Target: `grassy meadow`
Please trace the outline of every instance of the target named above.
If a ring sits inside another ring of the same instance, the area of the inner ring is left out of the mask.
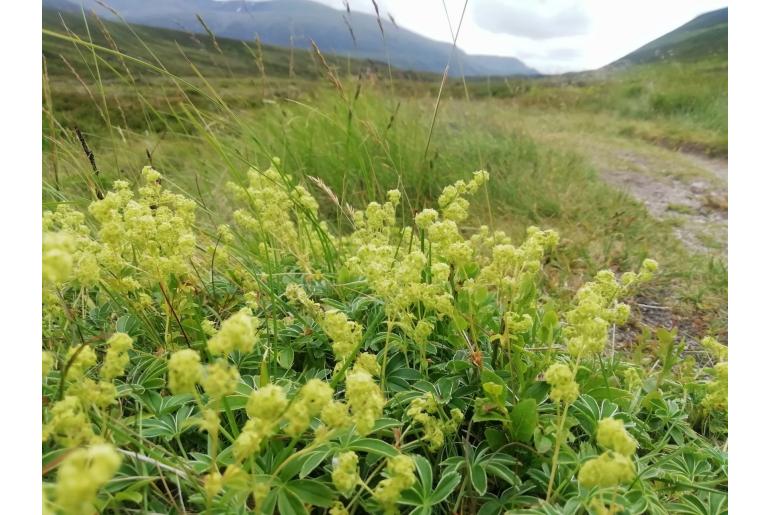
[[[43,209],[90,213],[75,224],[66,214],[54,216],[47,230],[77,234],[77,246],[44,235],[44,275],[48,247],[66,256],[44,280],[43,347],[52,362],[44,386],[43,483],[52,512],[81,513],[84,506],[106,512],[273,513],[723,513],[727,497],[726,407],[719,400],[725,351],[707,336],[727,341],[727,265],[720,252],[694,253],[677,238],[675,222],[655,219],[641,202],[605,182],[589,157],[598,144],[655,145],[722,157],[727,155],[727,55],[530,79],[451,79],[390,69],[386,64],[346,60],[302,49],[291,50],[87,19],[43,15]],[[140,243],[160,236],[135,232],[128,220],[130,202],[117,207],[116,180],[146,188],[135,200],[151,218],[169,205],[175,242],[158,243],[168,256]],[[476,261],[462,261],[415,216],[436,205]],[[506,241],[517,246],[514,271],[496,262],[490,248]],[[346,412],[343,422],[307,406],[315,398]],[[615,471],[588,477],[586,461],[611,460]],[[162,195],[160,187],[194,202],[195,223],[185,221],[185,203]],[[91,247],[100,271],[87,281],[79,275]],[[78,459],[91,465],[91,484],[77,486]],[[82,384],[105,384],[107,400],[86,396]],[[481,225],[508,235],[472,240]],[[408,257],[416,251],[428,264],[410,273]],[[446,199],[445,187],[466,180],[454,193],[471,204]],[[639,272],[617,283],[600,272]],[[149,272],[142,252],[169,268]],[[430,282],[447,266],[446,289]],[[120,448],[119,459],[100,447],[102,441]],[[184,380],[203,359],[202,378]],[[70,492],[86,492],[74,500],[63,493],[68,476]],[[130,351],[112,333],[130,335]],[[175,245],[195,233],[190,249]],[[380,278],[403,266],[390,284]],[[63,406],[66,399],[80,400],[79,409]],[[575,384],[584,395],[561,394]],[[300,406],[314,419],[303,426]],[[270,386],[283,392],[263,399]],[[468,213],[450,216],[448,205]],[[412,466],[399,459],[416,453]],[[447,294],[454,307],[441,308]],[[101,478],[95,464],[110,472]]]

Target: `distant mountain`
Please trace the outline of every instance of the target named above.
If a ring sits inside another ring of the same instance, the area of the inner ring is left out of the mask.
[[[195,74],[193,67],[206,77],[229,76],[242,76],[255,77],[259,75],[255,43],[221,37],[217,39],[218,49],[214,48],[211,38],[189,32],[102,20],[104,31],[89,18],[90,31],[80,12],[44,7],[42,14],[42,28],[61,34],[68,32],[102,47],[111,48],[115,45],[120,52],[150,63],[160,61],[167,70],[177,76],[190,76]],[[261,48],[259,61],[268,76],[285,78],[291,74],[297,77],[316,78],[326,73],[308,50],[297,50],[293,52],[287,48],[263,44]],[[42,49],[49,75],[71,75],[73,67],[78,73],[88,75],[94,71],[89,68],[90,54],[74,47],[71,42],[44,34],[42,40]],[[386,76],[389,72],[386,63],[365,59],[350,59],[328,54],[325,58],[329,66],[355,74],[363,72]],[[131,61],[122,61],[114,55],[101,52],[100,57],[122,72],[126,65],[138,76],[148,72],[148,67]],[[395,69],[390,71],[395,78],[419,78],[429,74]],[[58,4],[67,7],[67,0],[56,0]]]
[[[724,8],[703,14],[678,28],[658,38],[609,65],[613,66],[654,62],[663,60],[680,61],[690,61],[711,56],[726,56],[728,45],[728,8]]]
[[[265,43],[286,47],[310,48],[312,39],[323,52],[390,63],[396,68],[438,73],[442,73],[451,53],[451,44],[430,39],[397,26],[384,15],[379,21],[376,16],[354,11],[349,13],[307,0],[277,0],[256,2],[244,0],[217,1],[211,0],[108,0],[107,3],[129,22],[150,26],[199,32],[204,30],[196,15],[200,15],[210,29],[218,36],[251,41],[257,36]],[[537,71],[515,58],[466,54],[458,49],[450,70],[451,76],[526,75],[537,75]],[[115,15],[93,0],[82,0],[85,7],[108,19],[114,19]],[[55,4],[79,3],[79,0],[43,0],[43,6]]]

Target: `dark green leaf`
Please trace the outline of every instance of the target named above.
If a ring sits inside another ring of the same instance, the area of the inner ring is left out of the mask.
[[[514,440],[522,442],[527,442],[531,440],[538,423],[537,403],[534,399],[530,398],[521,401],[510,411],[511,432],[511,436]]]
[[[300,469],[299,474],[299,478],[304,478],[308,475],[319,466],[322,461],[329,455],[329,449],[324,451],[317,451],[310,454],[305,458]]]
[[[280,350],[277,354],[277,361],[280,366],[285,369],[290,369],[293,364],[294,360],[294,351],[291,347],[287,346]]]
[[[139,320],[132,315],[124,315],[117,320],[116,325],[116,330],[130,335],[135,336],[140,333],[139,329],[141,324]]]
[[[512,486],[519,485],[521,481],[512,469],[505,466],[501,466],[493,463],[486,466],[487,473],[497,477],[507,482]]]
[[[292,493],[284,488],[278,491],[278,499],[277,497],[278,510],[281,515],[292,515],[307,514],[307,511],[301,501]]]
[[[541,454],[545,454],[552,448],[553,442],[550,438],[544,435],[538,431],[535,431],[534,436],[534,441],[536,450]]]
[[[531,398],[535,399],[538,404],[542,403],[547,397],[550,390],[550,386],[544,381],[536,381],[530,386],[526,389],[521,398]]]
[[[430,496],[430,504],[433,505],[437,504],[443,501],[451,494],[461,481],[462,477],[458,472],[451,472],[449,473],[445,473]]]
[[[286,488],[292,492],[299,500],[306,504],[310,504],[315,506],[330,507],[335,497],[335,493],[325,484],[315,480],[297,479],[299,480],[293,480],[287,483]]]
[[[382,457],[394,457],[400,453],[392,446],[381,440],[369,438],[361,438],[347,444],[347,449],[355,451],[372,453]]]
[[[422,456],[418,455],[414,455],[413,458],[415,462],[423,493],[423,498],[428,498],[432,489],[433,474],[430,462]]]
[[[488,428],[484,430],[485,438],[491,449],[496,450],[503,446],[506,442],[505,434],[500,429],[492,428]]]
[[[376,421],[373,428],[372,432],[375,433],[382,430],[389,429],[395,427],[400,427],[402,424],[402,422],[396,419],[390,418],[381,418]]]
[[[471,482],[474,488],[479,495],[485,495],[487,488],[487,476],[486,472],[483,467],[479,464],[474,464],[470,470],[470,476]]]

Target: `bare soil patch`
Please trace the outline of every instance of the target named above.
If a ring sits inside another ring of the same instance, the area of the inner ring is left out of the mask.
[[[709,253],[726,260],[727,248],[728,207],[727,200],[727,160],[709,158],[693,154],[673,153],[672,158],[685,162],[688,167],[696,170],[694,174],[690,169],[687,174],[659,173],[658,160],[630,150],[624,150],[616,155],[613,164],[594,162],[603,178],[609,183],[644,203],[651,215],[660,220],[671,222],[678,237],[690,250],[701,253]]]

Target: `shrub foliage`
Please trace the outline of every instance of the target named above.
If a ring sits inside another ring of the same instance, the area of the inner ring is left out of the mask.
[[[614,333],[630,315],[625,300],[654,275],[658,264],[646,259],[635,272],[604,271],[578,289],[567,307],[548,296],[541,275],[559,235],[532,227],[522,243],[486,227],[467,228],[469,202],[487,184],[484,170],[444,188],[436,206],[420,210],[404,201],[398,189],[359,212],[337,201],[331,190],[324,202],[335,207],[343,229],[332,231],[320,217],[318,200],[283,171],[277,159],[268,170],[250,170],[244,184],[231,184],[232,225],[212,228],[196,217],[196,203],[165,188],[160,173],[145,167],[138,192],[123,180],[81,212],[64,203],[43,216],[43,489],[48,513],[103,511],[258,513],[721,513],[727,508],[727,350],[713,338],[703,341],[709,356],[687,357],[673,330],[641,335],[636,349],[615,349]]]

